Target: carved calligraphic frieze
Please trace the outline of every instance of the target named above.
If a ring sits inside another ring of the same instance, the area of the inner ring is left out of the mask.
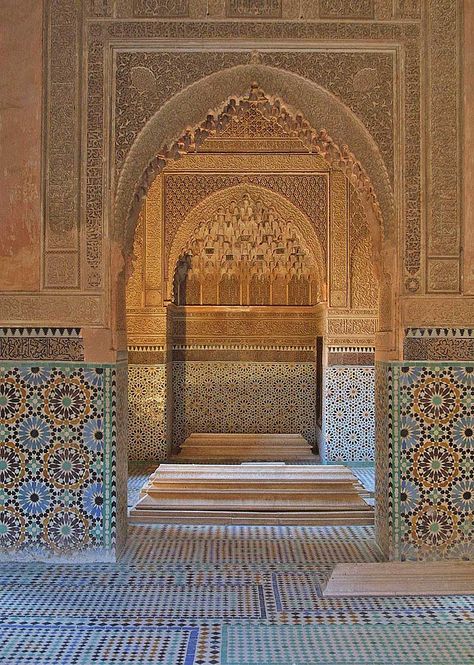
[[[319,0],[320,12],[321,18],[330,18],[334,19],[341,18],[366,19],[370,19],[374,17],[374,0]]]
[[[330,305],[334,307],[347,307],[348,273],[348,217],[347,194],[347,182],[343,173],[339,171],[332,171],[330,175],[330,229],[329,236],[330,240],[329,277],[329,283]]]
[[[226,14],[227,18],[280,18],[282,14],[282,0],[225,0]]]

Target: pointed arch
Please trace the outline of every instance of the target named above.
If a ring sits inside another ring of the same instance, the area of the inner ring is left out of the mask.
[[[339,99],[322,87],[293,73],[264,65],[248,64],[222,70],[196,82],[176,95],[160,108],[144,127],[135,141],[126,159],[118,182],[115,201],[115,233],[126,241],[126,247],[130,249],[139,208],[154,178],[170,161],[195,150],[195,146],[215,130],[223,120],[235,111],[240,99],[248,103],[252,94],[248,92],[255,80],[265,92],[266,100],[261,107],[270,118],[277,112],[285,127],[292,135],[301,137],[311,152],[321,154],[332,167],[342,169],[358,190],[371,213],[373,244],[381,255],[383,241],[394,241],[394,206],[392,189],[386,166],[374,140],[359,118]],[[348,149],[348,142],[357,157]]]

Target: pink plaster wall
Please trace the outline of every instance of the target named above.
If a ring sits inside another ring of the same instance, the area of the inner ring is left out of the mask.
[[[39,289],[40,267],[41,179],[42,24],[42,0],[0,0],[0,67],[1,71],[0,94],[0,291],[34,291]]]

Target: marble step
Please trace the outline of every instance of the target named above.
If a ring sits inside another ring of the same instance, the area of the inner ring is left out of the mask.
[[[210,464],[165,464],[160,465],[150,476],[149,483],[156,478],[178,481],[197,479],[220,481],[227,480],[238,482],[257,480],[261,482],[267,482],[279,480],[286,482],[296,481],[345,483],[349,482],[360,486],[360,482],[348,467],[340,466],[327,466],[323,465],[293,466],[278,464],[273,465],[269,464],[216,465]]]
[[[202,502],[214,500],[239,503],[243,500],[257,504],[270,503],[279,501],[285,503],[303,503],[332,502],[336,505],[343,504],[363,505],[363,500],[353,487],[348,487],[329,489],[325,488],[321,489],[317,487],[299,488],[294,486],[290,488],[274,487],[259,487],[258,484],[236,487],[230,486],[226,487],[222,486],[217,487],[208,483],[202,483],[194,487],[177,485],[172,486],[159,483],[145,488],[142,495],[165,501],[183,499]]]
[[[474,562],[454,561],[434,562],[393,562],[371,563],[337,564],[322,591],[324,597],[365,596],[378,596],[463,595],[474,594]]]
[[[133,524],[227,524],[245,525],[322,526],[372,525],[374,521],[373,515],[365,511],[323,511],[319,512],[287,511],[283,512],[273,511],[221,511],[205,510],[197,511],[184,510],[142,509],[137,506],[130,513],[129,522]]]
[[[251,460],[260,461],[295,460],[306,460],[315,459],[309,444],[300,434],[246,433],[194,433],[189,436],[182,445],[178,453],[170,459],[180,461],[213,460],[240,461]]]
[[[210,452],[208,454],[198,455],[191,453],[184,455],[173,456],[169,458],[170,462],[182,463],[189,464],[197,462],[201,460],[205,463],[237,463],[249,461],[260,462],[281,461],[282,459],[288,463],[301,462],[310,462],[315,460],[313,456],[301,454],[294,455],[281,453],[273,455],[271,454],[249,454],[249,453],[238,455],[230,454],[220,455]]]
[[[288,441],[295,440],[302,441],[307,443],[302,435],[295,433],[206,433],[193,433],[188,436],[187,441],[190,441],[213,438],[231,441],[237,439],[244,441],[254,440],[271,441],[277,440]]]

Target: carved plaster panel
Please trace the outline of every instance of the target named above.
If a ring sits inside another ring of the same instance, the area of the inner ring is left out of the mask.
[[[374,19],[374,0],[320,0],[319,5],[321,18],[340,18],[363,19]]]
[[[25,321],[32,325],[50,325],[54,323],[64,325],[76,325],[79,321],[81,326],[94,325],[101,325],[104,321],[103,299],[99,296],[84,294],[72,294],[56,295],[46,293],[32,296],[20,294],[8,295],[0,295],[0,311],[2,315],[3,322],[13,325],[25,325]]]
[[[227,201],[212,215],[197,226],[182,249],[174,274],[174,302],[179,305],[305,305],[316,304],[323,296],[315,257],[311,255],[305,240],[288,216],[282,217],[279,212],[279,201],[275,200],[274,205],[264,204],[257,195],[245,191],[235,198],[231,189]]]
[[[422,0],[398,0],[398,14],[400,18],[411,19],[419,19],[421,16],[421,4]]]
[[[348,305],[347,299],[348,293],[348,217],[347,194],[347,181],[343,173],[339,171],[332,171],[330,175],[330,224],[329,237],[330,241],[329,253],[330,257],[329,276],[329,298],[330,306],[339,307],[344,307]]]
[[[226,16],[230,18],[280,18],[282,14],[282,0],[226,0],[225,9],[226,7]]]
[[[133,253],[130,268],[131,273],[128,278],[126,286],[126,309],[143,307],[143,298],[145,289],[144,278],[144,268],[145,264],[144,249],[144,239],[146,223],[146,204],[140,214],[138,223],[135,232],[135,238],[133,248]]]
[[[133,0],[133,16],[137,18],[183,18],[189,16],[189,0]]]
[[[460,86],[461,69],[460,64],[460,46],[457,38],[460,20],[460,2],[429,0],[430,13],[428,22],[429,40],[429,49],[427,61],[427,72],[429,81],[428,130],[430,136],[428,162],[429,190],[428,201],[428,257],[457,257],[458,268],[446,261],[429,261],[428,292],[450,292],[459,290],[459,266],[461,219],[460,136],[460,115],[461,111]]]
[[[450,259],[443,258],[439,259],[428,259],[428,291],[432,293],[438,292],[445,293],[453,292],[458,294],[460,287],[460,270],[459,259]]]
[[[79,288],[78,278],[79,242],[79,189],[78,184],[80,129],[79,99],[78,86],[80,68],[79,47],[81,14],[78,3],[72,3],[68,0],[58,0],[53,4],[45,2],[47,39],[49,44],[48,56],[48,90],[45,100],[45,169],[48,175],[45,181],[45,225],[44,288]],[[50,253],[66,249],[68,254]],[[69,264],[69,270],[64,270],[65,264]]]
[[[328,182],[326,174],[285,175],[281,174],[254,174],[250,173],[232,174],[219,174],[165,174],[165,254],[168,255],[179,226],[192,208],[212,193],[230,187],[242,184],[257,185],[282,194],[307,215],[313,226],[324,252],[327,240],[327,214]],[[222,155],[219,162],[224,164],[228,157]]]
[[[408,298],[402,300],[402,321],[405,326],[415,327],[422,326],[474,327],[474,298],[470,297],[437,297],[433,296],[422,298]]]
[[[400,43],[403,51],[405,79],[404,124],[404,142],[406,149],[404,189],[406,200],[405,262],[408,277],[407,288],[412,292],[419,292],[422,261],[422,245],[419,203],[420,173],[419,151],[420,119],[419,28],[415,22],[385,23],[327,21],[322,23],[222,22],[151,22],[103,20],[89,23],[87,39],[88,55],[88,70],[85,90],[88,103],[87,138],[86,199],[83,217],[84,226],[85,254],[82,273],[85,287],[94,288],[102,287],[102,248],[104,185],[108,178],[104,169],[106,158],[104,138],[104,47],[111,40],[132,40],[143,45],[148,39],[172,38],[176,44],[180,39],[230,39],[234,37],[269,40],[287,39],[324,40],[370,40],[377,44]],[[444,44],[457,44],[459,35],[458,4],[447,0],[438,0],[432,3],[430,51],[431,64],[439,69],[444,88],[441,99],[432,86],[430,120],[433,127],[453,126],[451,120],[456,114],[458,80],[456,75],[457,55],[444,48]],[[50,65],[50,78],[57,67],[67,71],[67,81],[72,87],[68,98],[73,99],[78,89],[73,66],[75,42],[70,36],[72,28],[67,13],[71,3],[56,3],[52,8],[54,26],[58,26],[55,41],[57,49]],[[308,54],[288,52],[263,54],[265,64],[286,68],[310,77],[315,75],[308,68]],[[72,118],[65,113],[66,105],[46,105],[46,125],[56,137],[70,131]],[[352,74],[360,93],[364,86],[373,86],[381,72],[380,67],[368,63],[368,59],[381,55],[358,53],[353,56],[366,59]],[[443,201],[453,196],[454,181],[451,177],[443,178],[436,165],[433,174],[438,186],[432,188],[432,209],[441,210]],[[348,80],[339,80],[346,68],[336,67],[337,83],[331,83],[331,76],[321,82],[335,94],[356,94]],[[380,144],[382,153],[387,145],[382,136],[388,129],[384,124],[392,110],[385,109],[382,122],[378,127],[360,116]],[[61,154],[49,151],[46,169],[50,173],[64,173]],[[416,3],[399,0],[398,15],[405,18],[417,13]],[[202,54],[192,54],[194,75],[199,79],[207,72],[198,64]],[[99,8],[102,16],[110,15],[108,4],[95,2],[90,7]],[[65,157],[78,154],[76,145],[72,144],[62,153]],[[63,194],[62,207],[70,205],[75,193]],[[187,84],[181,79],[188,68],[180,67],[180,76],[175,91]],[[458,170],[458,160],[451,156],[453,167],[446,167],[450,173]],[[167,99],[173,94],[173,86],[162,85]],[[384,95],[372,88],[379,108]],[[432,152],[438,165],[444,151]],[[46,208],[52,205],[51,193],[46,191]],[[368,110],[372,106],[361,98],[360,106]],[[356,108],[357,103],[350,99],[345,101],[350,108]],[[441,41],[433,36],[444,30]],[[313,69],[325,72],[326,68],[314,65]],[[242,57],[242,53],[235,54],[235,63]],[[298,66],[298,72],[289,65],[290,61]],[[226,54],[228,67],[232,54]],[[377,17],[381,2],[376,2]],[[171,70],[168,59],[163,65]],[[160,76],[160,85],[167,82]],[[160,52],[158,59],[165,60]],[[316,53],[315,58],[325,57]]]
[[[351,51],[333,53],[313,51],[309,53],[264,52],[260,56],[262,64],[294,72],[319,84],[340,98],[363,122],[376,141],[383,156],[389,173],[393,173],[393,53],[363,53]],[[249,54],[245,51],[224,52],[220,51],[194,52],[132,52],[120,52],[116,57],[116,118],[115,123],[116,165],[119,170],[134,139],[145,123],[168,98],[196,80],[216,71],[249,63]]]
[[[145,297],[147,306],[160,306],[162,302],[163,261],[162,257],[163,225],[163,178],[158,175],[149,191],[146,201],[146,237],[145,260]]]

